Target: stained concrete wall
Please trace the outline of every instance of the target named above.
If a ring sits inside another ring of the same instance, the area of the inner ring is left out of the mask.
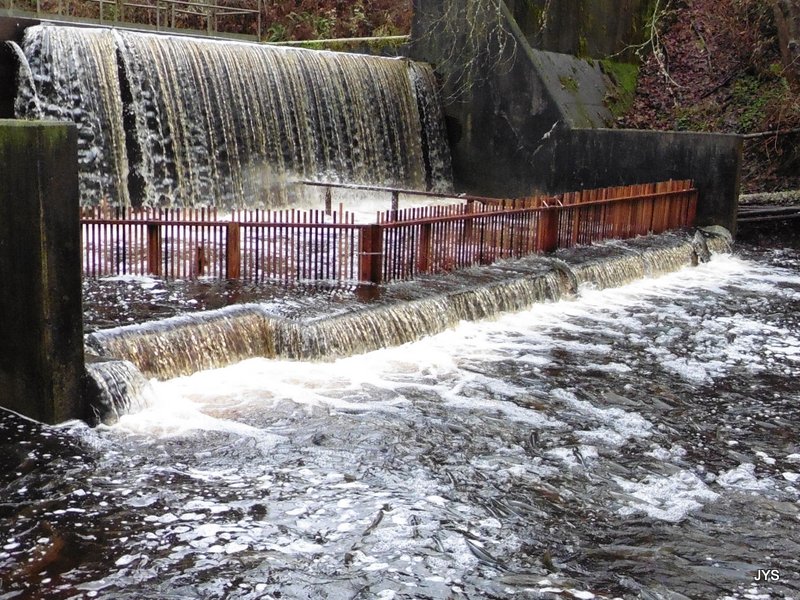
[[[433,63],[442,81],[446,120],[453,158],[454,183],[458,191],[479,195],[511,197],[540,192],[554,194],[574,190],[675,178],[696,180],[700,194],[698,221],[701,225],[719,224],[735,232],[735,214],[738,196],[742,145],[738,136],[607,130],[612,115],[604,105],[606,92],[596,62],[533,49],[504,4],[501,36],[492,34],[476,41],[463,30],[480,31],[482,25],[446,17],[452,13],[446,0],[416,0],[410,54],[412,58]],[[496,22],[486,29],[496,33]]]
[[[74,418],[87,418],[82,398],[81,387],[84,369],[77,162],[77,134],[75,125],[69,124],[0,120],[0,294],[0,405],[39,421],[55,423]]]
[[[543,189],[557,191],[633,184],[676,179],[693,179],[699,191],[697,226],[721,225],[735,233],[739,190],[739,174],[742,152],[742,142],[740,136],[717,134],[628,130],[576,129],[555,137],[546,155],[551,162],[544,170]]]
[[[614,54],[633,61],[633,47],[641,43],[646,35],[647,23],[656,4],[651,0],[505,0],[508,7],[531,46],[543,50],[586,57],[603,58]]]

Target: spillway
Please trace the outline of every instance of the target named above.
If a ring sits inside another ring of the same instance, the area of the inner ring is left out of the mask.
[[[291,203],[291,182],[308,179],[378,184],[414,189],[447,190],[451,185],[450,157],[435,79],[429,66],[407,60],[114,30],[40,25],[26,29],[16,109],[17,116],[75,121],[79,127],[80,182],[83,205],[166,206],[272,207]]]
[[[492,318],[504,313],[523,310],[537,303],[571,298],[585,288],[602,289],[621,286],[646,277],[657,277],[706,260],[709,255],[728,251],[730,247],[726,238],[696,233],[692,235],[680,234],[647,237],[623,242],[611,242],[595,248],[561,253],[554,258],[534,256],[498,266],[498,275],[472,285],[457,287],[437,281],[430,291],[418,292],[418,297],[399,301],[392,299],[374,304],[319,311],[305,316],[289,316],[267,304],[247,304],[140,324],[97,331],[87,336],[87,349],[96,356],[127,361],[135,365],[146,376],[165,380],[231,364],[253,357],[298,360],[326,361],[404,344],[453,328],[460,322]]]

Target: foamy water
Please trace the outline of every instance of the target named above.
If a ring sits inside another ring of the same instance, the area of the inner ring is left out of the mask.
[[[6,491],[37,506],[37,518],[98,541],[74,541],[89,557],[70,573],[35,585],[53,597],[211,597],[268,598],[677,597],[781,598],[799,594],[794,536],[798,520],[800,447],[796,443],[800,270],[774,266],[784,258],[769,254],[755,261],[717,255],[709,264],[612,290],[581,289],[577,300],[545,304],[489,321],[463,323],[456,329],[407,345],[330,362],[249,360],[227,368],[151,384],[156,400],[150,408],[95,431],[75,427],[57,431],[79,446],[41,465],[42,476],[14,479]],[[7,530],[0,565],[18,586],[24,558],[56,539],[28,516],[1,521]],[[60,500],[49,503],[32,491],[52,467],[72,474],[56,484]],[[758,569],[778,569],[780,582],[755,582]]]

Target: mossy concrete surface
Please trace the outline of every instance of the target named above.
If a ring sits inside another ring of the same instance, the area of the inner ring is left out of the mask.
[[[77,162],[77,131],[73,124],[0,120],[0,282],[0,405],[41,422],[56,423],[75,418],[87,418],[83,404],[81,388],[84,373]]]

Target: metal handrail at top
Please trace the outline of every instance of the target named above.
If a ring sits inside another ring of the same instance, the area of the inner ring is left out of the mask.
[[[313,187],[346,189],[356,191],[362,191],[383,192],[393,194],[399,194],[440,199],[445,199],[463,202],[495,203],[499,201],[497,198],[453,193],[434,192],[430,191],[388,187],[384,186],[358,184],[338,182],[332,182],[309,180],[298,180],[297,184]]]
[[[465,194],[436,192],[392,187],[386,186],[313,180],[296,180],[296,184],[312,187],[343,189],[347,190],[377,192],[391,194],[395,199],[399,194],[469,203],[476,203],[500,207],[506,210],[516,210],[521,207],[515,206],[517,202],[536,198],[544,203],[537,208],[551,208],[564,206],[564,198],[571,196],[580,196],[582,192],[569,192],[565,194],[543,195],[535,195],[528,198],[507,198],[489,197]],[[644,192],[636,186],[618,186],[618,188],[604,188],[610,190],[617,189],[626,191],[619,195],[615,195],[611,197],[579,199],[580,204],[600,204],[622,200],[645,199],[683,193],[694,189],[694,183],[687,180],[677,180],[668,183],[674,184],[674,189],[667,189],[660,191]],[[597,190],[584,190],[590,194]],[[531,206],[522,206],[527,210]]]
[[[226,35],[226,32],[219,32],[217,18],[232,16],[250,15],[256,17],[256,36],[249,35],[244,37],[255,37],[259,42],[262,38],[262,14],[263,0],[257,0],[257,9],[226,6],[212,0],[154,0],[150,2],[122,0],[88,0],[92,3],[99,5],[99,18],[89,18],[81,19],[91,23],[108,24],[135,27],[153,25],[127,21],[125,15],[127,9],[138,9],[156,12],[156,31],[165,28],[201,31],[192,27],[178,27],[175,16],[180,14],[206,18],[206,33]],[[27,16],[34,16],[40,18],[70,17],[70,7],[78,3],[77,0],[53,0],[47,3],[42,0],[0,0],[0,7]],[[105,7],[109,5],[117,9],[112,13],[107,13]],[[55,9],[42,7],[46,4],[50,6],[55,5]],[[85,0],[79,2],[85,5]],[[242,37],[239,33],[234,36]]]

